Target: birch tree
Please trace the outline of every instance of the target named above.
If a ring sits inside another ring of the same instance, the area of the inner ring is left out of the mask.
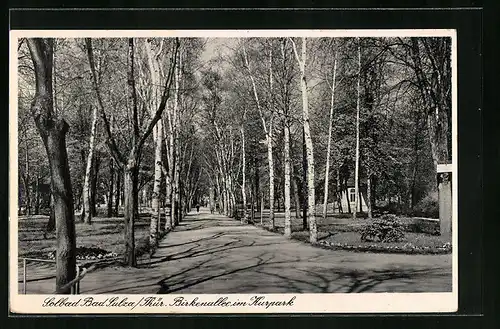
[[[355,121],[356,129],[356,136],[355,159],[355,206],[352,215],[353,219],[356,219],[358,208],[359,203],[360,205],[359,194],[359,131],[360,109],[360,91],[361,69],[361,43],[358,37],[358,63],[357,86],[356,111],[356,123]]]
[[[308,199],[308,207],[307,214],[309,226],[310,238],[311,243],[317,243],[317,225],[315,215],[315,195],[314,162],[314,154],[312,137],[310,129],[309,116],[307,82],[306,74],[307,48],[306,38],[302,37],[301,57],[299,55],[295,41],[291,38],[290,38],[293,48],[295,56],[301,72],[300,83],[302,93],[303,115],[303,128],[307,159],[307,177]]]
[[[94,107],[93,109],[91,129],[89,148],[87,159],[85,175],[83,191],[83,204],[81,217],[81,221],[87,224],[91,224],[93,214],[91,204],[91,193],[90,184],[92,169],[92,165],[94,161],[94,156],[95,142],[98,119],[97,107]]]
[[[291,81],[290,72],[289,74],[291,64],[288,62],[286,38],[282,38],[280,45],[282,64],[281,70],[282,102],[283,125],[284,133],[284,205],[285,209],[284,230],[284,235],[290,239],[292,231],[291,228],[291,213],[290,209],[291,205],[291,198],[290,194],[292,169],[290,155],[290,127],[291,123],[290,116],[291,118],[290,107],[290,89],[289,82]],[[298,192],[295,184],[296,204],[296,214],[299,214],[299,209]]]
[[[274,114],[271,112],[270,118],[266,119],[261,101],[258,94],[254,75],[251,69],[247,53],[245,46],[243,46],[243,52],[245,67],[249,75],[250,80],[257,108],[259,113],[266,138],[267,152],[269,175],[269,220],[273,229],[275,228],[274,213],[274,164],[272,144],[273,142],[272,138],[274,126]],[[273,82],[272,67],[272,50],[270,47],[269,52],[269,87],[272,99],[272,86]]]
[[[157,245],[158,230],[161,217],[160,199],[160,195],[162,168],[162,163],[163,129],[161,118],[156,124],[153,132],[155,145],[154,168],[154,181],[152,199],[152,211],[150,223],[150,235],[149,242],[150,248]],[[150,103],[150,110],[153,111],[157,102],[156,94],[157,86],[161,86],[160,71],[160,58],[164,42],[163,40],[159,40],[160,46],[156,53],[153,53],[153,39],[148,39],[143,44],[147,56],[152,89],[155,91],[151,102]]]
[[[137,215],[136,210],[138,206],[138,181],[139,167],[141,155],[145,142],[152,132],[155,126],[160,119],[170,95],[174,68],[176,67],[177,55],[180,40],[176,39],[173,46],[173,54],[168,76],[165,82],[162,92],[161,100],[152,118],[147,124],[142,133],[139,125],[134,63],[135,63],[135,42],[133,38],[128,39],[128,70],[127,75],[128,89],[127,94],[130,106],[132,126],[132,134],[129,141],[130,147],[126,156],[118,147],[115,138],[111,132],[109,121],[107,117],[104,102],[101,93],[101,87],[98,83],[93,54],[91,38],[86,38],[86,44],[88,59],[92,75],[92,84],[98,103],[108,140],[108,148],[113,157],[123,172],[124,205],[125,239],[125,263],[129,266],[136,267],[134,224]]]
[[[323,214],[323,218],[326,219],[327,215],[328,195],[329,189],[328,191],[329,183],[329,175],[331,152],[331,144],[333,124],[333,117],[335,94],[336,75],[337,65],[337,50],[334,56],[333,73],[332,82],[330,87],[331,89],[330,112],[329,117],[329,125],[328,134],[327,151],[325,171],[325,178],[324,197]]]

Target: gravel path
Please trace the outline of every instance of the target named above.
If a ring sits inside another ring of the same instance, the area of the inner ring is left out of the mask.
[[[240,225],[239,222],[217,214],[211,214],[205,209],[201,209],[200,214],[190,213],[179,226],[162,240],[156,253],[150,260],[142,263],[135,269],[110,267],[90,273],[81,283],[81,294],[111,293],[116,294],[192,293],[305,293],[348,292],[451,292],[451,255],[421,255],[377,254],[324,250],[268,232],[250,225]]]

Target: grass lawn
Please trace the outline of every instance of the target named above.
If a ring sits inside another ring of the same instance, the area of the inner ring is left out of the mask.
[[[124,241],[124,224],[123,217],[114,217],[110,218],[94,217],[91,225],[78,222],[76,224],[76,243],[77,247],[83,246],[100,248],[112,253],[122,256],[125,250]],[[47,234],[44,238],[44,230],[48,220],[48,216],[21,216],[18,222],[19,233],[18,250],[19,257],[48,258],[48,254],[56,249],[56,245],[55,232]],[[149,226],[150,214],[141,214],[139,218],[135,223],[135,234],[136,254],[139,256],[147,251],[149,238]]]
[[[124,222],[123,217],[106,218],[102,217],[94,217],[91,225],[80,223],[77,215],[76,232],[76,246],[79,247],[104,249],[107,253],[114,253],[118,259],[110,259],[111,262],[105,262],[99,268],[110,266],[120,266],[125,251],[124,240]],[[18,272],[19,292],[22,293],[23,263],[21,257],[44,259],[50,259],[50,254],[56,250],[55,231],[44,236],[44,232],[48,221],[48,216],[19,216],[18,227]],[[27,284],[27,293],[53,293],[55,289],[55,263],[45,263],[29,261],[26,268]],[[150,215],[143,212],[135,222],[135,248],[137,259],[141,260],[149,258],[149,235]],[[94,260],[81,259],[76,261],[80,264],[92,263]]]
[[[361,241],[361,235],[359,232],[363,227],[371,223],[371,220],[360,218],[354,220],[351,218],[341,218],[342,216],[329,216],[325,219],[317,217],[318,233],[318,241],[321,246],[331,248],[367,252],[379,252],[402,253],[420,254],[451,253],[451,242],[449,238],[431,234],[412,232],[405,232],[405,240],[400,242],[367,242]],[[296,218],[292,212],[292,238],[298,240],[309,243],[309,232],[304,230],[302,226],[302,218]],[[283,235],[284,229],[284,213],[277,213],[275,216],[275,231]],[[271,230],[271,224],[265,212],[262,227],[268,230]],[[401,218],[402,223],[409,223],[413,221],[413,218]],[[260,226],[260,215],[255,218],[256,225]],[[431,221],[431,224],[438,224]]]

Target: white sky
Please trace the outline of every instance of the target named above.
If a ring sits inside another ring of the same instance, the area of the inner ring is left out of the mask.
[[[207,43],[206,43],[204,52],[201,55],[201,59],[204,63],[214,58],[220,54],[225,55],[230,54],[231,50],[236,44],[238,40],[237,38],[207,38]]]

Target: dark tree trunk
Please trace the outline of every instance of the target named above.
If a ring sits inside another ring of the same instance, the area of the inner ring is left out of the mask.
[[[40,177],[38,174],[36,180],[35,200],[35,210],[34,208],[35,215],[39,215],[40,207]]]
[[[336,200],[338,205],[338,209],[339,213],[343,213],[342,200],[342,192],[340,176],[340,169],[337,169],[336,172]]]
[[[50,201],[50,210],[49,219],[46,228],[46,232],[52,232],[55,230],[56,224],[55,215],[54,204],[54,200],[53,195],[51,192]]]
[[[113,216],[117,217],[119,213],[119,208],[121,197],[121,183],[122,173],[120,170],[116,170],[116,190],[115,197],[114,212]]]
[[[92,213],[92,217],[98,216],[97,215],[96,203],[97,191],[97,185],[98,177],[100,166],[101,161],[100,157],[96,154],[95,158],[95,163],[93,169],[93,173],[91,183],[91,193],[90,208]]]
[[[53,196],[53,205],[56,224],[56,239],[57,243],[56,256],[56,289],[59,294],[70,294],[70,287],[63,289],[64,286],[76,277],[76,247],[73,198],[66,145],[66,134],[69,128],[67,123],[54,112],[52,92],[53,44],[53,39],[28,39],[27,42],[34,65],[36,82],[36,90],[35,97],[31,105],[31,110],[38,130],[43,140],[49,164],[51,176],[51,189]]]
[[[124,229],[125,247],[125,256],[124,260],[127,265],[132,267],[136,267],[135,246],[134,225],[137,214],[138,194],[138,171],[136,167],[128,165],[124,170],[124,221],[125,231]]]
[[[347,209],[348,213],[352,213],[352,212],[350,204],[350,196],[346,185],[345,184],[344,189],[347,201]]]
[[[107,218],[112,217],[113,209],[113,205],[114,185],[114,177],[115,173],[114,166],[114,162],[111,158],[110,163],[110,178],[108,194],[107,207]]]
[[[54,126],[63,126],[58,129],[50,131],[46,139],[46,147],[49,158],[49,162],[52,176],[51,183],[54,193],[54,212],[56,223],[56,238],[57,242],[56,257],[56,286],[58,291],[64,285],[76,277],[76,246],[73,199],[68,161],[66,149],[66,143],[65,136],[68,126],[63,120]],[[70,288],[68,288],[57,292],[63,294],[70,294]]]
[[[301,203],[299,191],[300,182],[297,177],[293,174],[291,175],[293,176],[292,183],[294,192],[295,210],[295,216],[297,219],[300,218],[300,207]],[[293,168],[293,166],[290,167]]]

